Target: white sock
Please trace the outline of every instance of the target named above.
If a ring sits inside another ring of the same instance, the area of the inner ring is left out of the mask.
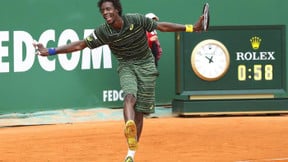
[[[130,156],[134,159],[134,157],[136,152],[137,151],[128,149],[127,157]]]

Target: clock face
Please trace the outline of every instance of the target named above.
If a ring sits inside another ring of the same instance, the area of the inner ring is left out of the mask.
[[[219,79],[224,76],[224,75],[227,71],[229,67],[230,61],[230,59],[228,51],[224,45],[220,42],[216,40],[209,39],[207,40],[202,41],[196,45],[192,52],[191,61],[192,68],[196,75],[200,78],[207,81],[214,81]]]

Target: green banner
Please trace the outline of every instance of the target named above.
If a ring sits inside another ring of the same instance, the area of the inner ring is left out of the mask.
[[[0,18],[1,22],[0,29],[0,114],[16,112],[32,112],[46,110],[64,109],[68,108],[81,109],[100,107],[122,107],[122,93],[119,85],[118,76],[116,72],[117,62],[106,45],[91,51],[87,49],[68,55],[60,55],[47,58],[38,57],[34,55],[34,50],[31,44],[34,39],[48,47],[52,47],[83,38],[93,31],[95,27],[104,22],[97,6],[97,0],[78,1],[80,0],[60,1],[52,0],[48,1],[40,0],[11,0],[2,2],[0,8]],[[263,25],[288,24],[286,8],[288,1],[278,0],[255,1],[245,0],[238,1],[220,0],[214,1],[210,0],[206,1],[202,0],[198,1],[185,0],[175,1],[160,0],[156,1],[152,0],[122,0],[123,13],[131,13],[136,12],[144,14],[153,12],[163,21],[173,22],[185,24],[193,24],[199,18],[204,3],[209,2],[211,11],[211,26]],[[175,45],[174,33],[168,33],[158,32],[163,52],[159,65],[160,76],[157,81],[156,98],[157,105],[170,104],[175,94]]]

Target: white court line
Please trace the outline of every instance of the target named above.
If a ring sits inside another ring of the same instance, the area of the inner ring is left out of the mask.
[[[266,161],[270,161],[268,162],[273,161],[286,161],[287,160],[288,162],[288,158],[275,158],[273,159],[265,159],[251,160],[246,160],[234,161],[237,162],[260,162],[263,161],[261,162]]]

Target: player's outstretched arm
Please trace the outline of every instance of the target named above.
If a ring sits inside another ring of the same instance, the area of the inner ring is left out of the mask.
[[[158,22],[157,29],[158,30],[164,32],[178,32],[182,31],[191,32],[195,31],[193,32],[203,31],[203,25],[202,27],[203,22],[203,18],[205,17],[201,16],[200,16],[199,20],[193,25],[192,24],[186,25],[173,23],[167,22]]]
[[[47,56],[59,54],[63,54],[70,53],[72,52],[81,50],[87,47],[85,40],[80,40],[78,41],[72,42],[69,44],[61,46],[54,48],[45,48],[42,43],[33,43],[34,48],[35,46],[36,52],[37,54],[43,56]]]

